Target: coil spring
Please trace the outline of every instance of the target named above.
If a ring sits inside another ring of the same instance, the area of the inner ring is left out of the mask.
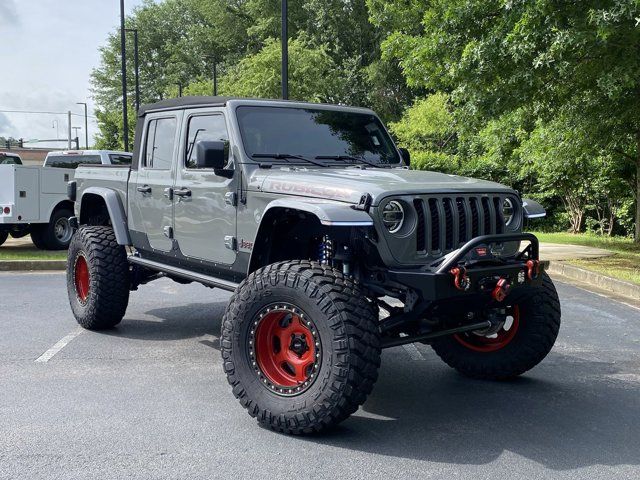
[[[329,236],[325,235],[319,245],[319,260],[322,265],[330,265],[333,255],[333,243]]]

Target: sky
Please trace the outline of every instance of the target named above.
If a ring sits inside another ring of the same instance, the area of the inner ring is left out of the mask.
[[[89,106],[89,115],[93,115],[93,101],[91,97],[89,80],[92,69],[98,65],[99,57],[98,48],[106,43],[107,34],[119,27],[119,0],[0,0],[0,136],[30,139],[44,139],[67,138],[67,115],[29,114],[3,112],[7,110],[18,110],[64,112],[70,110],[78,115],[72,116],[72,126],[82,127],[77,132],[84,148],[84,107],[75,102],[87,102]],[[97,130],[94,118],[89,117],[89,144]],[[53,143],[30,143],[25,146],[54,146],[66,148],[66,142]],[[127,13],[134,7],[141,4],[143,0],[124,0]]]

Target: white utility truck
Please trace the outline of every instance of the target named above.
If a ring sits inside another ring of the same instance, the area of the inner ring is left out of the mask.
[[[17,161],[4,163],[0,161],[0,246],[4,243],[10,234],[13,238],[19,238],[30,234],[33,242],[38,248],[49,250],[58,250],[67,248],[71,239],[73,231],[69,223],[69,217],[73,216],[73,203],[67,198],[67,183],[74,179],[75,169],[80,164],[124,165],[131,162],[131,154],[126,152],[108,151],[66,151],[49,153],[42,166],[32,166],[20,165]]]

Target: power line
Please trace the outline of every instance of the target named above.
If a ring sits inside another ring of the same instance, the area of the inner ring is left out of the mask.
[[[35,114],[39,114],[62,115],[67,115],[69,112],[60,112],[42,111],[38,111],[16,110],[0,110],[0,113],[14,113]],[[84,114],[78,114],[72,112],[71,115],[77,116],[84,117]],[[86,116],[93,118],[97,118],[96,116],[90,115]]]

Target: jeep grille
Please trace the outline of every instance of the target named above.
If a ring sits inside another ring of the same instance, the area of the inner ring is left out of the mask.
[[[456,249],[473,238],[483,235],[504,233],[504,220],[502,214],[502,197],[491,195],[487,196],[459,196],[425,197],[415,198],[413,202],[416,210],[417,221],[416,244],[416,253],[420,256],[439,256]]]

